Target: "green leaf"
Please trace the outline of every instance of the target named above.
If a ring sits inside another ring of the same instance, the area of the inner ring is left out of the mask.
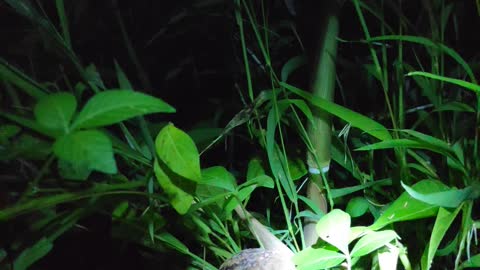
[[[282,82],[279,84],[284,87],[288,90],[304,98],[308,101],[313,105],[327,112],[340,118],[363,131],[381,140],[386,140],[392,138],[389,132],[384,126],[368,117],[348,109],[348,108],[339,105],[321,98],[314,96],[308,92]]]
[[[65,92],[61,92],[59,93],[51,94],[40,99],[34,108],[34,112],[37,122],[43,126],[50,129],[58,131],[62,131],[62,134],[68,133],[69,131],[70,122],[75,112],[77,107],[77,103],[75,98],[72,94]]]
[[[346,212],[352,217],[358,217],[364,215],[367,211],[370,205],[368,201],[363,197],[355,197],[349,201],[346,208]]]
[[[385,35],[383,36],[373,37],[368,39],[368,41],[383,41],[392,40],[405,41],[420,44],[426,47],[431,48],[438,49],[443,52],[444,52],[454,59],[460,66],[462,66],[465,71],[473,83],[477,83],[473,72],[468,63],[454,50],[448,47],[443,44],[436,42],[424,37],[403,35]]]
[[[215,167],[210,167],[202,170],[202,177],[199,183],[208,185],[213,187],[217,187],[222,189],[225,191],[235,191],[236,187],[236,182],[234,176],[228,171],[224,167],[218,166],[213,166]]]
[[[160,99],[138,92],[127,90],[107,90],[99,93],[92,97],[85,105],[75,120],[71,129],[90,128],[104,126],[120,122],[137,116],[154,113],[171,113],[175,112],[175,109]]]
[[[288,78],[294,71],[303,66],[307,64],[306,57],[303,55],[299,55],[301,56],[296,56],[289,59],[283,66],[281,70],[281,79],[284,83],[285,82],[289,79]]]
[[[184,132],[176,127],[172,124],[167,124],[159,133],[156,138],[155,143],[156,151],[160,160],[164,163],[175,173],[190,180],[197,182],[201,181],[202,177],[200,169],[199,153],[192,139]]]
[[[247,181],[255,178],[261,175],[265,175],[265,171],[262,165],[262,160],[261,160],[258,158],[254,158],[250,160],[248,164],[247,173],[246,179]]]
[[[13,270],[25,270],[29,268],[33,264],[37,261],[42,258],[46,255],[51,251],[53,247],[53,243],[49,240],[44,237],[41,239],[32,246],[22,251],[20,255],[16,258],[13,264]]]
[[[457,85],[472,91],[476,93],[480,93],[480,86],[474,83],[473,83],[458,79],[442,76],[426,72],[420,71],[414,71],[416,72],[411,72],[407,73],[407,76],[421,76],[441,81],[446,82]]]
[[[464,262],[460,265],[459,269],[472,268],[477,268],[477,270],[480,266],[480,254],[477,254],[473,256],[468,260]]]
[[[389,224],[396,222],[412,220],[434,216],[438,210],[438,206],[431,205],[415,199],[410,196],[407,192],[403,192],[400,197],[396,199],[370,227],[373,230],[377,230]],[[414,185],[412,189],[418,192],[427,193],[432,193],[440,191],[444,191],[449,188],[441,182],[436,180],[422,180]]]
[[[4,80],[16,86],[20,90],[32,97],[38,99],[43,97],[47,95],[47,90],[35,81],[16,68],[10,65],[2,58],[0,58],[0,80]],[[9,4],[15,3],[21,5],[20,2],[11,0]]]
[[[273,106],[269,113],[267,119],[267,123],[266,146],[268,159],[270,166],[271,171],[273,172],[274,178],[278,179],[287,196],[292,202],[296,201],[296,195],[297,195],[294,184],[289,173],[288,162],[286,159],[286,155],[282,152],[279,146],[275,140],[275,136],[277,125],[286,107],[283,108],[279,107],[277,111]]]
[[[348,187],[335,189],[331,189],[331,194],[332,198],[338,198],[365,189],[375,185],[391,185],[391,179],[381,179],[383,180],[371,181],[373,182],[368,182],[364,184]]]
[[[341,252],[345,254],[349,254],[348,247],[351,230],[350,228],[351,222],[350,216],[346,213],[339,209],[335,209],[330,212],[321,218],[316,225],[316,231],[319,237],[323,240],[338,248]]]
[[[219,166],[215,166],[202,170],[202,180],[197,184],[196,189],[196,195],[203,199],[203,202],[209,202],[206,200],[215,200],[215,201],[219,207],[222,207],[225,200],[225,196],[218,196],[219,194],[223,194],[229,191],[233,193],[236,189],[236,183],[235,179],[231,173],[227,171],[224,167]]]
[[[113,174],[117,172],[117,169],[113,153],[112,144],[109,138],[102,132],[95,130],[88,130],[86,131],[77,131],[66,135],[60,138],[54,143],[53,150],[56,156],[75,165],[73,166],[81,166],[109,174]]]
[[[7,125],[1,125],[0,128],[0,144],[7,144],[10,138],[18,134],[21,130],[21,128],[15,125],[9,124],[5,124]]]
[[[296,265],[298,270],[312,270],[332,268],[337,266],[341,264],[345,259],[345,255],[341,253],[334,251],[322,248],[315,248],[309,247],[305,249],[294,255],[293,260]]]
[[[165,244],[174,249],[184,254],[188,255],[191,253],[190,252],[187,246],[184,244],[174,236],[169,233],[165,232],[161,233],[161,234],[154,236]]]
[[[169,175],[162,169],[157,160],[155,160],[154,165],[154,172],[156,177],[159,184],[167,195],[170,203],[179,214],[185,214],[189,209],[193,201],[193,197],[192,195],[195,188],[194,183],[185,179],[180,179],[178,176],[172,175],[172,177]]]
[[[407,139],[393,139],[389,140],[385,140],[380,142],[367,145],[355,149],[355,151],[367,151],[372,150],[389,149],[399,147],[405,148],[422,149],[429,150],[447,156],[451,156],[453,152],[449,149],[445,149],[435,145],[425,142],[417,140]]]
[[[360,257],[366,255],[379,248],[385,245],[395,239],[400,237],[392,230],[379,231],[381,232],[372,231],[368,233],[361,238],[357,242],[352,250],[351,255],[353,257]]]
[[[451,208],[455,208],[459,206],[463,201],[470,199],[470,196],[474,193],[473,187],[467,187],[463,189],[457,190],[451,190],[436,192],[429,192],[428,194],[420,192],[418,192],[406,185],[402,181],[401,186],[407,191],[409,195],[418,200],[431,205]]]
[[[445,235],[450,226],[462,207],[458,207],[455,211],[451,212],[443,208],[439,209],[435,223],[432,232],[429,243],[425,249],[426,257],[422,256],[422,262],[421,260],[422,269],[430,269],[432,263],[441,241]]]

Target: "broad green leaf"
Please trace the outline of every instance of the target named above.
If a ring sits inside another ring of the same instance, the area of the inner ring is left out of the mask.
[[[288,90],[304,98],[308,101],[313,105],[327,112],[340,118],[363,131],[381,140],[386,140],[392,138],[389,132],[384,126],[368,117],[353,111],[347,108],[326,100],[318,97],[314,96],[308,92],[302,90],[280,81],[280,85],[284,87]]]
[[[480,254],[473,255],[475,256],[470,257],[470,259],[465,261],[460,265],[459,269],[478,268],[476,269],[480,268]]]
[[[157,154],[161,161],[167,165],[167,167],[175,173],[192,181],[199,182],[202,178],[200,167],[199,154],[194,142],[186,133],[176,127],[172,124],[169,124],[163,128],[156,137],[155,144]]]
[[[458,207],[452,212],[451,212],[441,207],[438,212],[437,216],[432,232],[429,243],[426,248],[424,253],[428,255],[426,257],[422,256],[422,262],[421,260],[422,269],[426,270],[431,268],[431,265],[436,254],[438,248],[447,231],[459,212],[462,207]]]
[[[34,108],[34,112],[37,122],[43,126],[50,129],[60,131],[64,134],[69,132],[70,122],[76,110],[77,104],[75,97],[71,94],[66,92],[61,92],[59,93],[51,94],[40,99]]]
[[[406,191],[409,195],[418,200],[431,205],[450,208],[455,208],[459,206],[463,201],[470,199],[474,191],[473,187],[467,187],[463,189],[458,190],[452,189],[446,191],[432,192],[425,193],[419,192],[406,185],[402,182],[402,186]]]
[[[173,175],[172,178],[166,174],[159,164],[157,160],[154,163],[154,172],[158,182],[160,186],[167,195],[170,203],[177,212],[182,215],[186,213],[189,209],[193,201],[193,196],[191,195],[194,191],[195,187],[195,183],[184,179],[181,179],[177,176]]]
[[[400,250],[397,246],[393,245],[389,245],[387,249],[380,250],[378,253],[378,259],[379,269],[383,270],[394,269],[398,269],[397,267]]]
[[[334,251],[322,248],[315,248],[309,247],[305,249],[294,255],[293,260],[296,265],[298,270],[309,270],[326,269],[335,267],[340,265],[345,259],[345,255],[341,253]]]
[[[370,227],[373,230],[377,230],[389,224],[396,222],[412,220],[434,216],[438,210],[438,206],[431,205],[412,198],[407,192],[403,192],[400,197],[395,200]],[[418,192],[426,193],[425,194],[448,190],[448,187],[441,182],[436,180],[423,180],[413,185],[412,189]]]
[[[25,270],[29,268],[33,264],[37,261],[42,258],[46,255],[51,251],[53,247],[53,243],[51,241],[44,237],[37,242],[32,246],[22,251],[20,255],[17,257],[13,263],[13,270]]]
[[[90,128],[111,125],[137,116],[154,113],[171,113],[175,112],[175,109],[160,99],[138,92],[127,90],[109,90],[98,93],[89,100],[82,109],[76,118],[71,129]]]
[[[377,231],[372,231],[360,238],[353,248],[351,254],[352,257],[360,257],[366,255],[383,246],[395,239],[400,237],[392,230],[387,230],[383,231],[375,232]]]
[[[222,189],[226,191],[235,191],[236,186],[236,182],[234,176],[228,171],[224,167],[218,166],[213,166],[215,167],[210,167],[202,170],[202,177],[199,183],[208,185],[213,187],[217,187]]]
[[[56,156],[77,166],[84,166],[88,168],[109,174],[113,174],[117,172],[117,169],[113,153],[112,144],[109,138],[102,132],[95,130],[87,130],[85,131],[77,131],[66,135],[60,138],[54,143],[53,150]]]
[[[369,202],[363,197],[355,197],[349,201],[346,208],[346,212],[352,217],[358,217],[364,215],[367,211],[369,207]]]
[[[350,228],[351,222],[350,216],[346,213],[338,209],[334,209],[321,218],[316,225],[316,231],[319,237],[326,242],[327,242],[336,247],[345,254],[349,254],[348,247],[351,230]]]
[[[217,196],[223,194],[229,191],[234,192],[236,188],[236,183],[235,179],[231,173],[227,171],[224,167],[218,166],[207,168],[202,170],[202,177],[201,181],[197,183],[196,190],[196,195],[203,199],[202,202],[207,203],[215,201],[219,207],[222,207],[225,200],[225,196]]]

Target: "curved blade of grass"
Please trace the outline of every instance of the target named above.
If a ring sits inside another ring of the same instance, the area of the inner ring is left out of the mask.
[[[451,157],[454,155],[451,150],[446,150],[435,145],[430,144],[425,142],[409,139],[390,139],[392,140],[387,140],[380,142],[368,145],[363,146],[354,150],[357,151],[364,151],[384,149],[389,149],[398,147],[409,148],[423,149],[428,150],[447,156]]]
[[[472,70],[469,65],[457,52],[450,48],[440,43],[437,43],[427,38],[423,37],[403,35],[386,35],[382,36],[372,37],[367,40],[369,41],[386,41],[390,40],[403,41],[415,43],[423,45],[427,47],[434,47],[444,52],[455,60],[461,66],[462,66],[465,71],[473,83],[477,83],[477,81]]]
[[[280,82],[280,85],[290,91],[304,98],[308,101],[313,105],[350,123],[354,127],[356,127],[377,138],[381,140],[387,140],[392,138],[389,132],[384,126],[377,122],[363,115],[353,111],[345,107],[315,96],[305,91],[283,82]]]
[[[143,192],[138,192],[130,190],[144,185],[146,184],[142,181],[132,182],[113,185],[100,185],[86,191],[77,193],[67,193],[57,194],[49,196],[31,199],[22,203],[11,206],[11,207],[0,210],[0,223],[17,216],[60,204],[79,200],[87,198],[108,195],[119,194],[130,194],[135,195],[148,196],[148,194]]]
[[[331,189],[331,194],[332,198],[335,198],[342,197],[349,194],[362,190],[375,185],[390,185],[392,182],[392,180],[388,178],[386,179],[379,180],[372,182],[368,182],[364,184],[354,186],[350,187],[335,189]]]
[[[469,82],[462,80],[454,78],[443,76],[421,71],[413,71],[415,72],[410,72],[405,75],[408,76],[421,76],[441,81],[446,82],[457,85],[472,91],[478,94],[480,93],[480,86],[474,83]]]
[[[38,84],[37,82],[30,78],[22,72],[14,67],[8,64],[4,59],[0,58],[0,79],[9,82],[18,87],[18,89],[24,92],[28,95],[34,98],[38,99],[46,95],[48,91]]]

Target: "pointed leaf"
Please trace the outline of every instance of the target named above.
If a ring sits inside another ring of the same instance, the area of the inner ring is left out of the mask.
[[[194,142],[186,133],[176,127],[172,124],[167,124],[159,133],[156,138],[155,143],[156,150],[159,158],[164,163],[175,173],[190,180],[198,182],[202,179],[200,168],[199,154]]]
[[[29,269],[30,266],[50,252],[53,247],[52,242],[46,238],[43,238],[37,242],[32,246],[22,251],[22,252],[15,260],[13,264],[13,270],[24,270]]]
[[[110,125],[137,116],[154,113],[171,113],[175,112],[175,109],[160,99],[138,92],[127,90],[108,90],[97,94],[88,101],[78,115],[72,127],[77,129],[84,128],[90,128]]]

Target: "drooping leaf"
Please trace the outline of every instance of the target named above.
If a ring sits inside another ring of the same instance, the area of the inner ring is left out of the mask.
[[[138,92],[127,90],[109,90],[98,93],[94,96],[86,103],[73,123],[72,128],[80,129],[81,128],[91,128],[105,126],[120,122],[137,116],[154,113],[171,113],[175,112],[175,109],[160,99]]]
[[[167,165],[173,172],[192,181],[198,182],[202,179],[200,168],[199,154],[194,142],[186,133],[176,127],[172,124],[169,124],[163,128],[156,137],[155,144],[157,154],[161,161]]]
[[[349,215],[341,210],[337,209],[334,209],[321,218],[316,225],[316,231],[319,237],[323,240],[329,243],[337,248],[345,254],[349,254],[348,246],[349,242],[349,238],[351,231],[350,227],[351,223],[351,220]]]
[[[176,211],[180,214],[185,214],[189,209],[193,201],[193,197],[192,195],[195,189],[195,183],[191,181],[181,178],[175,175],[169,175],[162,169],[157,160],[154,163],[154,172],[157,180],[160,186],[167,195],[170,203]]]

